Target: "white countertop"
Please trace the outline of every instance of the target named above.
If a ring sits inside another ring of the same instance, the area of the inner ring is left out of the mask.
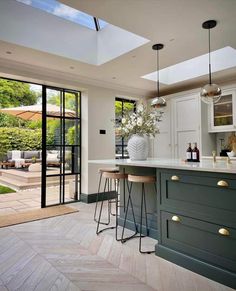
[[[214,164],[212,160],[204,159],[199,163],[190,162],[186,162],[182,160],[176,159],[154,159],[150,158],[144,161],[132,161],[129,159],[114,159],[94,160],[90,160],[89,163],[98,164],[113,165],[130,166],[145,167],[164,168],[171,169],[190,170],[199,171],[214,172],[227,173],[236,174],[236,163],[227,164],[226,160],[220,160],[215,163]]]

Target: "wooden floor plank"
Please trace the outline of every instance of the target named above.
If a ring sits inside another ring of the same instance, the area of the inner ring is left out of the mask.
[[[138,240],[134,239],[124,244],[116,241],[114,235],[114,230],[105,232],[98,236],[95,234],[96,224],[93,220],[94,205],[78,203],[73,205],[81,211],[72,214],[0,229],[0,290],[8,290],[13,291],[17,290],[28,291],[34,290],[41,291],[55,290],[90,291],[151,291],[155,290],[162,291],[232,291],[232,289],[173,264],[154,255],[141,255],[138,251]],[[153,239],[146,239],[144,247],[152,248],[155,243]]]

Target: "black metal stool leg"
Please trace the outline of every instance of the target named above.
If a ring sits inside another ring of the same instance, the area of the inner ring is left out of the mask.
[[[96,235],[97,233],[98,235],[100,231],[99,230],[100,223],[102,211],[104,200],[104,195],[107,183],[107,179],[106,178],[104,188],[104,192],[102,194],[102,201],[100,206],[99,217],[97,223]]]
[[[136,236],[138,232],[137,226],[136,224],[135,217],[134,213],[132,200],[131,195],[132,187],[132,182],[128,188],[128,181],[127,184],[128,192],[128,196],[127,205],[125,207],[125,216],[122,231],[121,242],[124,243],[128,240],[136,237]],[[135,227],[135,233],[133,235],[124,238],[124,231],[126,224],[127,216],[129,208],[129,203],[131,206],[131,207],[133,218],[134,223]]]
[[[96,202],[94,214],[94,221],[97,222],[96,216],[97,212],[98,203],[100,190],[101,183],[102,177],[102,173],[101,171],[100,175],[98,189],[96,200]]]
[[[104,201],[104,196],[106,192],[106,190],[107,188],[109,193],[110,186],[110,182],[108,178],[106,178],[104,188],[104,190],[102,194],[103,195],[102,198],[101,207],[100,205],[99,220],[98,218],[96,233],[97,235],[105,230],[112,229],[116,228],[116,226],[107,227],[101,230],[99,230],[99,228],[100,224],[104,224],[105,223],[101,223],[101,218],[102,212]],[[110,224],[110,215],[109,208],[108,210],[108,224]],[[109,199],[108,201],[108,208],[110,204]]]
[[[148,224],[147,213],[146,200],[146,196],[144,183],[142,183],[142,192],[141,209],[141,216],[140,229],[139,246],[139,252],[145,254],[150,254],[156,252],[154,251],[142,251],[142,237],[146,237],[144,236],[142,236],[142,226],[143,210],[143,205],[144,207],[145,217],[146,229],[146,233],[148,237],[149,235],[149,231]]]
[[[119,238],[121,239],[118,239],[118,217],[119,216],[118,211],[118,206],[119,200],[117,199],[119,199],[118,195],[118,191],[120,183],[120,180],[117,180],[116,189],[115,189],[117,193],[116,202],[115,206],[116,204],[116,230],[115,234],[116,238],[116,241],[120,241],[123,239]]]

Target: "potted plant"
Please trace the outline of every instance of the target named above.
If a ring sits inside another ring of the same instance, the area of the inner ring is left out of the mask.
[[[127,149],[131,160],[146,160],[148,155],[148,142],[146,137],[155,137],[156,134],[159,133],[159,129],[157,123],[161,121],[161,119],[163,112],[148,108],[141,103],[137,107],[137,111],[131,113],[130,111],[125,113],[121,121],[120,127],[118,128],[119,132],[122,137],[129,137]]]

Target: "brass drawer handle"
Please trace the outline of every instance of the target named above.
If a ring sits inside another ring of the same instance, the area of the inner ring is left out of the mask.
[[[219,180],[221,181],[218,181],[217,186],[224,187],[228,187],[229,186],[227,182],[223,180]]]
[[[179,181],[180,180],[178,176],[174,175],[171,177],[172,182],[173,181]]]
[[[171,220],[176,222],[180,222],[180,218],[178,216],[174,215],[175,216],[172,216]]]
[[[227,229],[223,228],[220,228],[218,231],[218,233],[224,236],[229,236],[230,234],[230,233]]]

